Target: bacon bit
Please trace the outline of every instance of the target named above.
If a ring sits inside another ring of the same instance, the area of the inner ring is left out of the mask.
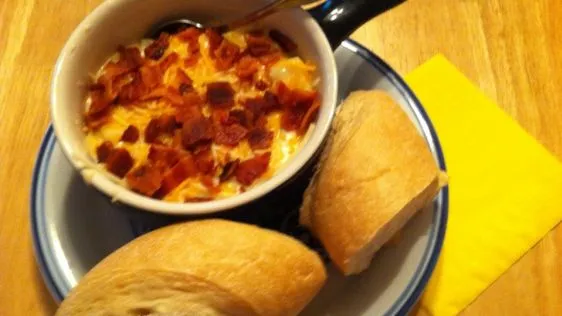
[[[169,34],[165,33],[161,33],[158,39],[145,48],[144,52],[146,57],[155,60],[159,60],[165,53],[169,45],[169,38],[170,38]]]
[[[191,55],[184,60],[184,67],[189,68],[197,64],[200,58],[200,53],[192,53]]]
[[[103,83],[106,87],[107,88],[107,84],[109,84],[118,77],[124,75],[128,73],[132,70],[122,63],[121,64],[113,62],[108,62],[103,68],[102,74],[99,79],[98,77],[98,82]]]
[[[183,83],[181,83],[178,88],[179,91],[181,95],[184,95],[189,92],[193,91],[193,87],[189,84]]]
[[[259,60],[249,55],[244,55],[238,62],[236,66],[236,73],[239,78],[243,80],[251,80],[256,72],[259,70],[260,64]]]
[[[213,159],[209,154],[208,150],[207,152],[203,152],[196,155],[195,160],[196,166],[197,164],[197,168],[203,175],[208,175],[213,173],[215,169],[215,164]]]
[[[192,149],[196,145],[200,143],[212,140],[214,136],[214,132],[212,124],[208,119],[204,118],[194,118],[184,121],[182,131],[182,143],[185,149]]]
[[[250,185],[263,174],[265,173],[268,167],[270,159],[271,154],[272,153],[268,152],[261,155],[258,155],[251,159],[240,162],[237,169],[235,171],[235,175],[238,182],[246,186]]]
[[[268,89],[269,85],[268,83],[263,80],[258,80],[255,84],[256,89],[261,90],[259,91],[264,91]]]
[[[215,194],[220,192],[220,189],[216,186],[215,185],[214,181],[214,177],[213,177],[209,175],[202,175],[200,178],[201,183],[206,186],[210,193]]]
[[[118,51],[120,55],[120,61],[124,62],[125,65],[130,69],[136,69],[143,65],[144,63],[144,58],[142,57],[139,49],[135,47],[125,47],[121,45],[119,46],[118,47]]]
[[[102,83],[90,83],[88,86],[88,90],[91,92],[100,91],[105,91],[105,85]]]
[[[183,182],[184,180],[197,174],[197,168],[193,159],[190,155],[186,155],[169,170],[165,173],[161,188],[157,194],[164,196],[173,190]]]
[[[247,136],[248,130],[242,126],[238,124],[234,124],[219,128],[217,132],[215,137],[215,141],[217,144],[231,146],[235,146],[242,140]]]
[[[183,104],[187,105],[188,106],[195,106],[199,107],[199,106],[203,105],[204,101],[203,100],[196,91],[190,91],[192,92],[188,92],[182,96],[183,98]]]
[[[238,124],[247,128],[250,128],[252,124],[253,120],[253,115],[250,111],[246,110],[240,110],[236,109],[229,112],[227,121],[224,123],[227,125]]]
[[[154,118],[152,118],[146,127],[144,131],[144,141],[147,143],[152,143],[156,140],[160,133],[159,128],[158,119]]]
[[[219,179],[221,183],[226,181],[230,179],[234,174],[241,160],[237,159],[236,160],[227,162],[224,166],[221,173],[219,177]]]
[[[277,30],[271,30],[269,33],[270,38],[278,44],[285,52],[290,53],[296,50],[297,46],[291,39],[281,32]]]
[[[187,155],[187,153],[181,151],[176,149],[161,145],[152,144],[149,149],[148,158],[151,162],[157,165],[163,166],[165,169],[170,168],[176,164],[183,156]]]
[[[223,40],[219,47],[215,50],[214,54],[215,58],[215,65],[218,70],[221,71],[227,70],[232,67],[234,63],[238,58],[240,54],[240,48],[236,45],[232,43],[227,40]]]
[[[192,149],[192,153],[197,156],[204,155],[209,155],[211,152],[211,143],[209,142],[205,142],[198,144]]]
[[[176,52],[172,52],[162,60],[159,64],[160,70],[164,73],[166,72],[168,68],[179,60],[179,56]]]
[[[132,190],[141,194],[148,196],[152,196],[162,185],[163,177],[158,168],[148,165],[141,165],[130,172],[126,175],[126,179],[127,183]]]
[[[84,120],[86,128],[89,130],[96,130],[98,129],[109,121],[109,114],[110,112],[108,107],[106,110],[93,114],[87,113]]]
[[[112,150],[110,154],[105,161],[107,170],[122,179],[127,173],[134,165],[134,161],[129,152],[124,148],[117,148]]]
[[[178,90],[173,87],[169,86],[167,88],[167,92],[164,97],[173,105],[183,105],[184,103],[184,99]]]
[[[234,96],[235,92],[229,82],[215,82],[207,84],[207,90],[206,95],[207,99],[211,106],[219,108],[231,108],[234,104]]]
[[[220,46],[223,40],[223,38],[221,34],[220,33],[213,29],[210,28],[205,30],[205,35],[207,36],[209,43],[209,56],[214,57],[215,50]]]
[[[217,109],[217,110],[212,111],[211,117],[215,126],[218,126],[223,125],[228,123],[229,119],[229,114],[228,110]]]
[[[266,114],[279,108],[279,103],[276,96],[270,92],[266,91],[263,96],[247,99],[243,101],[244,106],[257,117]]]
[[[317,97],[312,105],[307,111],[302,120],[298,130],[298,133],[302,135],[305,134],[309,127],[312,122],[315,121],[319,111],[320,107],[320,101]]]
[[[158,118],[158,122],[159,132],[167,134],[172,135],[177,127],[177,123],[174,115],[164,114]]]
[[[192,88],[193,81],[185,72],[185,71],[180,68],[177,68],[175,80],[176,86],[177,86],[179,91],[181,95],[193,89]]]
[[[158,137],[162,134],[166,134],[173,135],[176,128],[177,127],[177,123],[174,115],[170,115],[164,114],[157,118],[151,119],[144,132],[144,138],[145,142],[150,143],[155,142]]]
[[[259,57],[260,62],[266,66],[266,67],[270,67],[274,65],[276,63],[282,58],[282,54],[278,51],[265,55]]]
[[[278,82],[276,85],[276,94],[278,101],[282,106],[287,107],[294,107],[296,106],[303,107],[303,106],[308,108],[314,101],[318,95],[318,91],[313,91],[297,90],[299,89],[292,90],[286,86],[283,82]]]
[[[177,122],[184,123],[189,120],[194,119],[198,119],[203,117],[201,110],[198,106],[188,105],[180,107],[176,107],[176,112],[175,117]]]
[[[246,37],[246,41],[249,53],[254,57],[258,57],[270,54],[275,51],[275,47],[273,45],[272,40],[267,37],[261,34],[248,34]]]
[[[147,92],[147,88],[144,84],[140,72],[133,72],[133,80],[122,88],[119,93],[118,99],[119,103],[125,104],[134,102],[141,98]]]
[[[251,130],[250,131],[247,136],[250,146],[253,150],[262,149],[266,149],[271,147],[273,141],[274,133],[268,130],[264,127],[258,127]]]
[[[129,125],[125,131],[123,133],[121,137],[121,141],[129,143],[135,143],[139,138],[139,133],[140,135],[138,128],[133,125]]]
[[[106,161],[110,154],[113,149],[113,144],[109,141],[105,141],[97,147],[96,150],[97,159],[99,163],[102,163]]]
[[[161,84],[163,74],[158,66],[144,66],[140,68],[141,79],[143,83],[147,88],[151,89],[156,87]]]
[[[184,30],[174,35],[181,41],[187,42],[190,44],[194,42],[197,42],[199,37],[202,33],[198,28],[194,27],[189,27]]]
[[[88,110],[88,114],[94,114],[99,113],[105,110],[110,106],[111,102],[105,98],[105,94],[103,90],[95,90],[90,93],[91,101],[91,103]]]

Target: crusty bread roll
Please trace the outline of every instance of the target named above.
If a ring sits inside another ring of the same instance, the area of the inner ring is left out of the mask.
[[[326,278],[325,268],[319,256],[291,237],[251,225],[222,220],[202,220],[168,226],[143,235],[114,252],[92,269],[71,292],[57,311],[57,316],[78,315],[144,315],[253,316],[297,315],[321,288]]]
[[[313,232],[323,244],[335,265],[346,275],[357,274],[368,267],[373,256],[418,210],[430,203],[440,188],[440,171],[425,142],[403,110],[389,95],[381,91],[359,91],[351,94],[343,103],[335,118],[330,137],[313,180],[305,192],[299,221]]]

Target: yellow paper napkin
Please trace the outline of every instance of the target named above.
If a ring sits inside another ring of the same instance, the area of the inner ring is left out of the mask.
[[[558,223],[562,217],[562,164],[488,98],[484,95],[442,56],[437,56],[408,75],[407,81],[425,108],[434,125],[443,149],[449,176],[450,204],[447,231],[440,259],[421,302],[421,306],[434,315],[455,315],[461,311]]]

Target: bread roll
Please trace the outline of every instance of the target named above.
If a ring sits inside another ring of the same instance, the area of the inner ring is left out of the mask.
[[[331,134],[314,178],[304,194],[304,200],[300,215],[300,223],[311,230],[323,244],[335,265],[346,275],[356,274],[366,269],[369,265],[375,252],[406,224],[416,211],[430,203],[440,188],[440,171],[425,142],[403,110],[389,95],[381,91],[359,91],[351,94],[343,103],[335,118]]]
[[[56,316],[79,315],[194,315],[203,316],[212,315],[253,316],[297,315],[319,290],[327,278],[325,269],[319,256],[291,237],[251,225],[222,220],[201,220],[164,227],[139,237],[110,255],[91,270],[70,293],[57,312]]]

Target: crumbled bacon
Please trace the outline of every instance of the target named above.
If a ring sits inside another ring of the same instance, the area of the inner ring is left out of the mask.
[[[118,51],[120,55],[120,62],[124,63],[125,66],[130,69],[135,69],[143,65],[144,64],[144,60],[141,54],[139,49],[135,47],[125,47],[120,45],[118,48]]]
[[[272,40],[262,34],[253,34],[248,34],[246,37],[247,48],[250,54],[255,57],[258,57],[270,54],[275,51],[275,47],[273,45]]]
[[[140,68],[141,79],[143,83],[147,88],[151,89],[156,87],[161,84],[162,80],[162,73],[159,67],[155,66],[150,66],[146,65]]]
[[[121,137],[121,141],[129,143],[135,143],[139,138],[140,134],[138,128],[133,125],[130,125],[126,128]]]
[[[241,58],[236,65],[236,73],[239,78],[243,80],[251,80],[256,72],[258,72],[260,65],[260,63],[258,59],[248,55],[246,55]]]
[[[266,67],[270,67],[272,66],[280,60],[281,60],[282,56],[281,52],[277,51],[270,54],[264,55],[259,57],[260,62],[266,66]]]
[[[211,106],[218,108],[231,108],[234,104],[234,96],[235,92],[229,82],[215,82],[207,84],[207,88],[206,97]]]
[[[187,153],[181,151],[167,146],[162,145],[152,144],[149,149],[148,158],[154,165],[158,165],[164,167],[165,169],[170,168],[176,164],[183,156],[187,155]]]
[[[182,131],[182,142],[183,146],[187,149],[191,149],[200,142],[204,142],[212,140],[214,136],[214,130],[211,122],[208,119],[200,117],[202,118],[194,118],[184,121]]]
[[[226,125],[237,124],[238,124],[244,127],[249,128],[253,125],[253,115],[250,111],[246,110],[234,109],[235,110],[231,110],[228,114],[228,117],[226,121]]]
[[[214,172],[215,168],[215,163],[213,157],[211,156],[209,151],[203,151],[196,154],[195,155],[195,161],[197,168],[202,174],[207,175],[211,174]]]
[[[144,133],[144,141],[147,143],[152,143],[156,140],[160,133],[159,128],[158,120],[157,118],[153,118],[145,128]]]
[[[148,196],[152,196],[162,185],[163,177],[159,170],[150,165],[142,165],[129,172],[126,176],[126,180],[128,185],[132,190],[144,195]]]
[[[235,174],[237,181],[243,185],[248,186],[250,185],[257,179],[266,172],[269,164],[271,154],[268,152],[261,155],[258,155],[253,158],[241,162],[236,169]]]
[[[111,105],[111,101],[107,99],[106,99],[104,90],[95,90],[90,93],[91,103],[88,109],[88,114],[94,114],[99,113],[105,110]]]
[[[264,127],[257,127],[249,131],[247,138],[251,148],[254,150],[261,149],[266,149],[271,147],[273,141],[274,133],[268,130]]]
[[[220,127],[218,130],[214,139],[217,144],[231,146],[236,146],[242,140],[247,136],[248,130],[242,126],[238,124],[227,125],[229,126]]]
[[[119,103],[123,104],[132,103],[136,101],[142,97],[147,92],[147,88],[144,84],[140,72],[133,72],[133,78],[131,82],[127,84],[120,90],[118,98]]]
[[[207,36],[209,43],[209,55],[214,58],[214,53],[216,49],[220,46],[223,40],[223,38],[221,34],[215,30],[210,28],[205,30],[205,35]]]
[[[259,91],[264,91],[268,89],[269,88],[269,84],[266,81],[262,80],[258,80],[255,84],[256,89],[261,90]]]
[[[290,53],[296,50],[297,49],[297,45],[288,37],[284,34],[277,30],[271,30],[269,33],[270,38],[278,44],[285,52]]]
[[[223,125],[228,123],[229,118],[229,114],[228,110],[220,109],[215,109],[217,110],[212,111],[211,117],[215,126],[218,126]]]
[[[320,101],[317,97],[310,107],[309,107],[301,122],[298,130],[299,134],[305,134],[308,129],[310,125],[316,118],[318,114],[320,107]]]
[[[215,50],[214,54],[215,58],[215,65],[218,70],[222,71],[227,70],[233,66],[235,62],[238,58],[240,53],[240,50],[238,46],[234,44],[227,40],[223,40],[219,47]]]
[[[134,161],[132,157],[128,151],[124,148],[117,148],[113,149],[105,161],[107,170],[117,176],[123,178],[127,173],[134,165]]]
[[[167,56],[159,63],[160,69],[163,72],[161,73],[166,73],[166,72],[169,67],[177,62],[179,58],[179,56],[176,52],[172,52]]]
[[[232,161],[228,161],[223,167],[222,171],[219,177],[220,182],[224,182],[230,179],[234,174],[241,160],[237,159]]]
[[[179,91],[182,95],[192,90],[192,87],[193,81],[185,72],[185,71],[180,68],[178,68],[176,72],[175,83],[175,84],[178,88]]]
[[[196,52],[198,53],[193,53],[188,57],[184,60],[184,67],[186,67],[188,68],[193,66],[197,64],[200,58],[200,53]]]
[[[198,106],[196,107],[203,105],[204,102],[200,95],[195,91],[189,91],[182,96],[183,100],[183,104],[189,106]]]
[[[98,129],[109,121],[109,108],[107,108],[107,109],[101,112],[96,113],[92,114],[90,113],[86,113],[84,120],[85,125],[88,130],[96,130]]]
[[[190,45],[193,43],[198,41],[199,37],[202,33],[201,30],[195,27],[189,27],[184,30],[174,35],[180,40],[189,43]]]
[[[149,46],[145,48],[144,52],[146,57],[155,60],[159,60],[165,53],[169,45],[169,34],[165,33],[161,33],[158,39],[150,44]]]
[[[243,101],[244,106],[257,117],[267,114],[279,108],[279,103],[276,96],[270,92],[266,91],[263,96],[259,96],[254,98],[247,99]]]
[[[144,139],[146,143],[151,143],[155,142],[158,137],[162,134],[172,135],[177,126],[177,123],[174,115],[170,115],[164,114],[157,118],[151,119],[144,132]]]
[[[203,116],[201,110],[198,106],[194,105],[184,105],[184,106],[176,108],[176,112],[175,116],[177,122],[183,123],[192,119],[197,119],[202,117]]]
[[[109,141],[104,141],[103,143],[99,145],[96,149],[97,161],[101,163],[105,162],[113,149],[113,144]]]
[[[197,174],[197,167],[191,155],[187,155],[180,160],[169,170],[165,173],[161,187],[158,194],[164,196],[181,184],[184,180]]]

